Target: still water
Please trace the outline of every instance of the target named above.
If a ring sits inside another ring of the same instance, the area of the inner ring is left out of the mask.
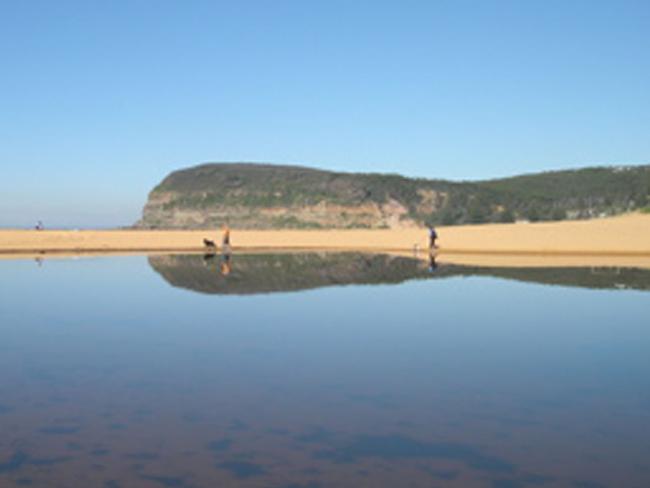
[[[301,254],[235,256],[225,264],[220,256],[168,256],[91,258],[74,260],[0,261],[0,487],[213,487],[228,486],[285,488],[350,487],[577,487],[650,487],[650,271],[630,269],[505,269],[455,266],[387,256]]]

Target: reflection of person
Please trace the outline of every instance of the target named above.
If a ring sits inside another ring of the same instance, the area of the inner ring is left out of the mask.
[[[223,276],[225,276],[229,275],[232,269],[231,264],[231,254],[228,252],[224,252],[222,256],[222,260],[220,268],[220,271]]]
[[[436,244],[436,240],[438,237],[437,233],[434,227],[430,225],[429,228],[429,249],[434,249],[437,247]]]
[[[430,253],[429,256],[429,269],[428,267],[429,272],[434,272],[437,268],[438,266],[436,262],[436,257],[435,253]]]

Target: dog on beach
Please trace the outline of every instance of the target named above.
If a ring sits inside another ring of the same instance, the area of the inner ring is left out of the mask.
[[[214,241],[204,238],[203,241],[205,247],[213,249],[216,249],[216,245],[215,245]]]

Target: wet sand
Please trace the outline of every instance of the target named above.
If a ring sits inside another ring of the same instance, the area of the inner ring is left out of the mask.
[[[650,267],[650,216],[636,213],[617,217],[583,221],[476,225],[445,227],[439,227],[439,255],[446,261],[466,264],[533,265],[598,265]],[[221,233],[218,229],[188,231],[146,230],[44,230],[0,230],[0,257],[9,258],[33,257],[37,255],[55,255],[119,253],[200,252],[204,250],[203,239],[208,238],[220,244]],[[253,252],[257,250],[301,250],[389,252],[412,255],[417,249],[422,255],[427,249],[427,229],[415,228],[392,230],[238,230],[232,230],[233,252]]]

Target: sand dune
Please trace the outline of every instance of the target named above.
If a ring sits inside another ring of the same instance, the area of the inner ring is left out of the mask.
[[[441,257],[449,261],[471,264],[486,264],[486,259],[504,266],[515,261],[530,266],[537,262],[582,262],[586,265],[635,265],[650,267],[650,216],[636,213],[617,217],[585,221],[475,225],[438,228]],[[101,230],[66,231],[0,230],[0,256],[14,257],[56,253],[156,252],[198,252],[203,249],[202,238],[208,238],[220,243],[220,231],[213,229],[187,231]],[[264,249],[350,250],[413,253],[414,249],[427,250],[427,229],[381,230],[284,230],[262,231],[233,229],[232,234],[233,251],[250,251]]]

